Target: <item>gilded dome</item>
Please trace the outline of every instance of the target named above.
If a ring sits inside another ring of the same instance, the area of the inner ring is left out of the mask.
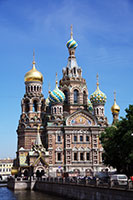
[[[97,88],[95,92],[91,94],[90,99],[91,103],[94,104],[105,104],[106,102],[107,97],[106,96],[99,88],[98,75],[97,76]]]
[[[17,175],[18,173],[18,169],[14,167],[11,169],[11,174],[13,175]]]
[[[111,108],[111,112],[113,113],[117,113],[115,114],[119,113],[120,109],[120,108],[116,103],[115,101],[112,107]]]
[[[111,108],[111,112],[117,114],[120,112],[120,108],[116,103],[116,92],[114,92],[114,103],[112,107]]]
[[[25,82],[34,81],[44,82],[43,81],[43,77],[42,73],[37,70],[35,66],[35,61],[33,61],[33,65],[32,69],[28,72],[26,73],[24,78]]]

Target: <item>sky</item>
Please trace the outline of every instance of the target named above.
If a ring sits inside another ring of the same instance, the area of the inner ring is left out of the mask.
[[[70,37],[70,26],[73,25],[73,36],[78,44],[76,51],[77,64],[82,68],[82,75],[86,80],[89,92],[89,96],[96,90],[96,74],[99,73],[100,90],[106,94],[107,98],[107,102],[105,106],[105,113],[110,124],[112,123],[111,107],[114,99],[113,92],[116,91],[116,95],[117,103],[120,107],[120,116],[125,118],[125,110],[133,101],[132,83],[133,79],[133,0],[127,0],[59,0],[25,0],[21,1],[13,0],[0,0],[0,87],[0,158],[6,158],[8,157],[15,158],[17,147],[17,134],[16,132],[21,112],[21,101],[25,92],[24,75],[31,69],[33,57],[33,49],[35,49],[35,58],[37,69],[44,75],[43,90],[44,97],[47,98],[48,94],[48,86],[50,81],[51,87],[51,91],[55,86],[55,76],[57,71],[59,81],[62,77],[62,68],[67,66],[68,52],[66,44]]]

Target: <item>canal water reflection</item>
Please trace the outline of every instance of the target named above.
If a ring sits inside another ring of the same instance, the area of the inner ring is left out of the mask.
[[[43,193],[31,191],[14,191],[7,189],[9,188],[4,187],[0,187],[0,200],[65,200],[63,199],[67,200],[66,198],[60,197],[51,196]]]
[[[35,191],[27,191],[23,190],[19,191],[14,191],[7,189],[9,188],[4,187],[0,187],[0,200],[71,200],[65,197],[59,197],[51,195],[47,195],[47,194]],[[110,194],[106,194],[102,193],[102,194],[98,192],[93,193],[95,194],[90,193],[86,200],[133,200],[133,198],[132,194],[128,196],[122,196],[119,194],[118,194],[114,196]]]

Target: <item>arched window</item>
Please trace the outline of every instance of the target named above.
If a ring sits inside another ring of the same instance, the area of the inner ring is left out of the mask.
[[[25,111],[26,113],[29,112],[29,100],[25,100]]]
[[[74,103],[78,103],[78,98],[79,94],[78,90],[75,89],[74,92]]]
[[[56,115],[56,107],[54,107],[54,112]]]
[[[74,66],[73,71],[74,69],[74,74],[76,74],[76,68]]]
[[[34,91],[36,91],[36,86],[34,86]]]
[[[62,108],[60,106],[60,113],[62,113]]]
[[[68,103],[68,94],[67,90],[64,90],[63,92],[65,96],[65,100],[64,103]]]
[[[33,112],[37,112],[37,101],[35,99],[33,102]]]
[[[85,90],[83,93],[83,104],[86,105],[87,103],[87,96]]]
[[[31,86],[31,91],[33,91],[33,86]]]

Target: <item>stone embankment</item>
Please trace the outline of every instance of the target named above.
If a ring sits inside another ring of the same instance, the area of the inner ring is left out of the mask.
[[[10,180],[8,183],[8,187],[11,189],[16,189],[14,190],[21,189],[29,189],[39,191],[53,195],[62,196],[78,200],[99,199],[99,200],[104,199],[113,200],[111,199],[128,200],[133,199],[133,190],[132,183],[128,181],[127,185],[123,186],[116,186],[115,187],[113,183],[103,183],[101,184],[98,180],[92,183],[86,181],[84,182],[78,182],[72,183],[66,180],[61,179],[57,179],[51,178],[51,179],[31,180]]]

